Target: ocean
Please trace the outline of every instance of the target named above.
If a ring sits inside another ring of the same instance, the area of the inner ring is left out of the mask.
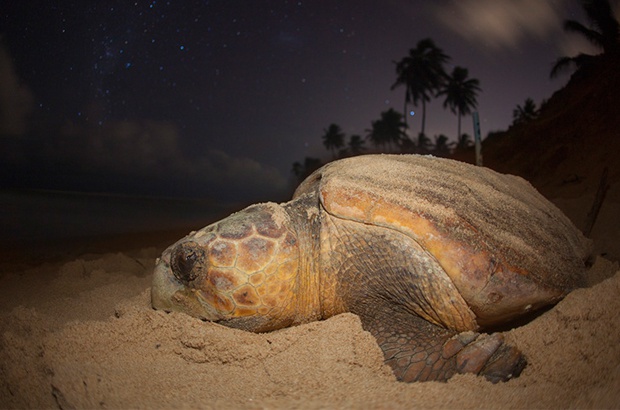
[[[242,208],[242,204],[218,203],[209,200],[195,199],[162,198],[56,191],[0,191],[0,241],[8,242],[48,241],[76,238],[132,233],[163,231],[188,227],[200,228],[217,218],[223,217],[234,211]]]

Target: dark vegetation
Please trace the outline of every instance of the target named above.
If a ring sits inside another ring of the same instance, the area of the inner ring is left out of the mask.
[[[330,124],[322,136],[323,144],[331,153],[333,159],[362,154],[368,152],[391,152],[429,154],[440,156],[448,156],[453,149],[465,149],[471,144],[471,137],[461,134],[461,117],[470,113],[477,106],[476,96],[481,91],[478,79],[468,78],[469,74],[466,68],[456,66],[450,75],[445,71],[444,64],[451,60],[431,39],[423,39],[399,61],[395,61],[396,80],[391,89],[404,87],[405,95],[402,114],[392,109],[380,113],[380,118],[371,122],[371,127],[365,130],[365,137],[358,135],[351,135],[348,139],[338,124]],[[434,97],[444,97],[443,106],[457,115],[457,143],[449,143],[449,138],[444,135],[437,135],[431,140],[425,133],[426,103]],[[416,139],[411,139],[407,133],[407,112],[409,105],[422,107],[422,127]],[[294,162],[292,170],[299,180],[302,180],[323,163],[317,158],[305,158],[304,163]],[[372,145],[372,150],[367,147],[366,142]]]
[[[614,16],[607,0],[583,0],[582,4],[589,21],[586,25],[568,19],[564,24],[566,31],[579,33],[601,49],[601,53],[596,55],[580,54],[574,57],[560,57],[551,70],[551,75],[556,75],[561,69],[576,68],[567,85],[556,92],[538,108],[531,100],[517,106],[513,113],[514,121],[508,130],[489,134],[483,142],[484,165],[499,171],[518,175],[527,179],[546,195],[571,197],[585,195],[593,198],[605,169],[608,168],[608,179],[612,182],[620,180],[620,117],[618,108],[620,104],[620,25]],[[474,153],[471,148],[453,153],[453,159],[474,163]],[[618,195],[618,191],[611,190],[610,195]]]
[[[595,188],[605,167],[609,167],[610,179],[620,178],[620,117],[618,110],[620,103],[620,25],[614,16],[608,0],[580,0],[588,20],[586,24],[566,19],[564,26],[566,31],[580,34],[602,51],[596,55],[583,54],[558,58],[550,72],[551,77],[570,68],[576,69],[567,85],[538,107],[532,99],[528,99],[513,110],[513,122],[507,131],[490,132],[483,141],[484,165],[502,172],[517,174],[529,180],[540,190],[558,188],[566,195],[578,195]],[[461,116],[470,114],[476,106],[476,97],[481,90],[478,80],[469,77],[467,69],[457,66],[450,75],[443,70],[443,64],[450,60],[429,38],[421,41],[400,61],[395,62],[396,80],[392,88],[405,88],[403,115],[391,109],[380,114],[379,120],[373,121],[365,136],[353,135],[348,139],[336,124],[331,124],[322,137],[325,146],[332,151],[333,158],[373,152],[385,152],[431,154],[475,163],[471,136],[460,133]],[[444,97],[443,106],[457,115],[457,143],[450,142],[446,135],[438,135],[431,139],[424,132],[426,103],[436,97]],[[416,139],[407,135],[407,110],[410,105],[422,107],[422,128]],[[307,157],[303,163],[295,162],[293,172],[300,180],[322,165],[321,160]],[[339,133],[328,132],[335,126]]]

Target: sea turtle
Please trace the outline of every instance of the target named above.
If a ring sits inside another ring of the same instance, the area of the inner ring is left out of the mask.
[[[376,339],[399,381],[445,380],[456,373],[468,372],[484,375],[493,382],[518,376],[526,363],[519,350],[504,343],[501,333],[478,333],[555,302],[582,283],[590,243],[561,212],[521,178],[451,160],[419,155],[367,155],[331,162],[313,173],[298,187],[291,201],[281,204],[267,203],[254,205],[184,237],[164,251],[155,268],[152,291],[153,308],[178,311],[228,326],[260,333],[330,317],[346,311],[359,315],[362,324]]]

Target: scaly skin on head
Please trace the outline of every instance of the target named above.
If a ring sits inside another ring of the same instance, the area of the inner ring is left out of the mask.
[[[305,197],[284,206],[273,204],[263,204],[250,207],[184,238],[165,251],[155,270],[152,303],[154,307],[165,310],[175,310],[208,320],[221,322],[226,325],[252,331],[268,331],[317,319],[321,316],[318,298],[318,274],[313,255],[315,248],[313,231],[317,218],[308,216],[308,202],[314,199]]]

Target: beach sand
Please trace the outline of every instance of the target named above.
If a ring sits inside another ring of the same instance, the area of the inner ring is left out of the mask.
[[[356,315],[344,314],[327,320],[265,334],[253,334],[212,324],[177,313],[167,314],[150,308],[150,288],[153,267],[162,250],[185,234],[183,230],[49,244],[40,243],[2,251],[0,286],[0,408],[347,408],[620,408],[620,273],[617,261],[620,255],[620,203],[608,200],[604,204],[592,235],[598,257],[588,273],[589,287],[576,290],[552,308],[528,322],[506,332],[506,339],[524,352],[529,363],[519,378],[498,385],[471,375],[459,375],[444,383],[433,382],[407,384],[396,381],[371,335],[363,330]],[[554,202],[581,228],[593,198],[557,198]]]

